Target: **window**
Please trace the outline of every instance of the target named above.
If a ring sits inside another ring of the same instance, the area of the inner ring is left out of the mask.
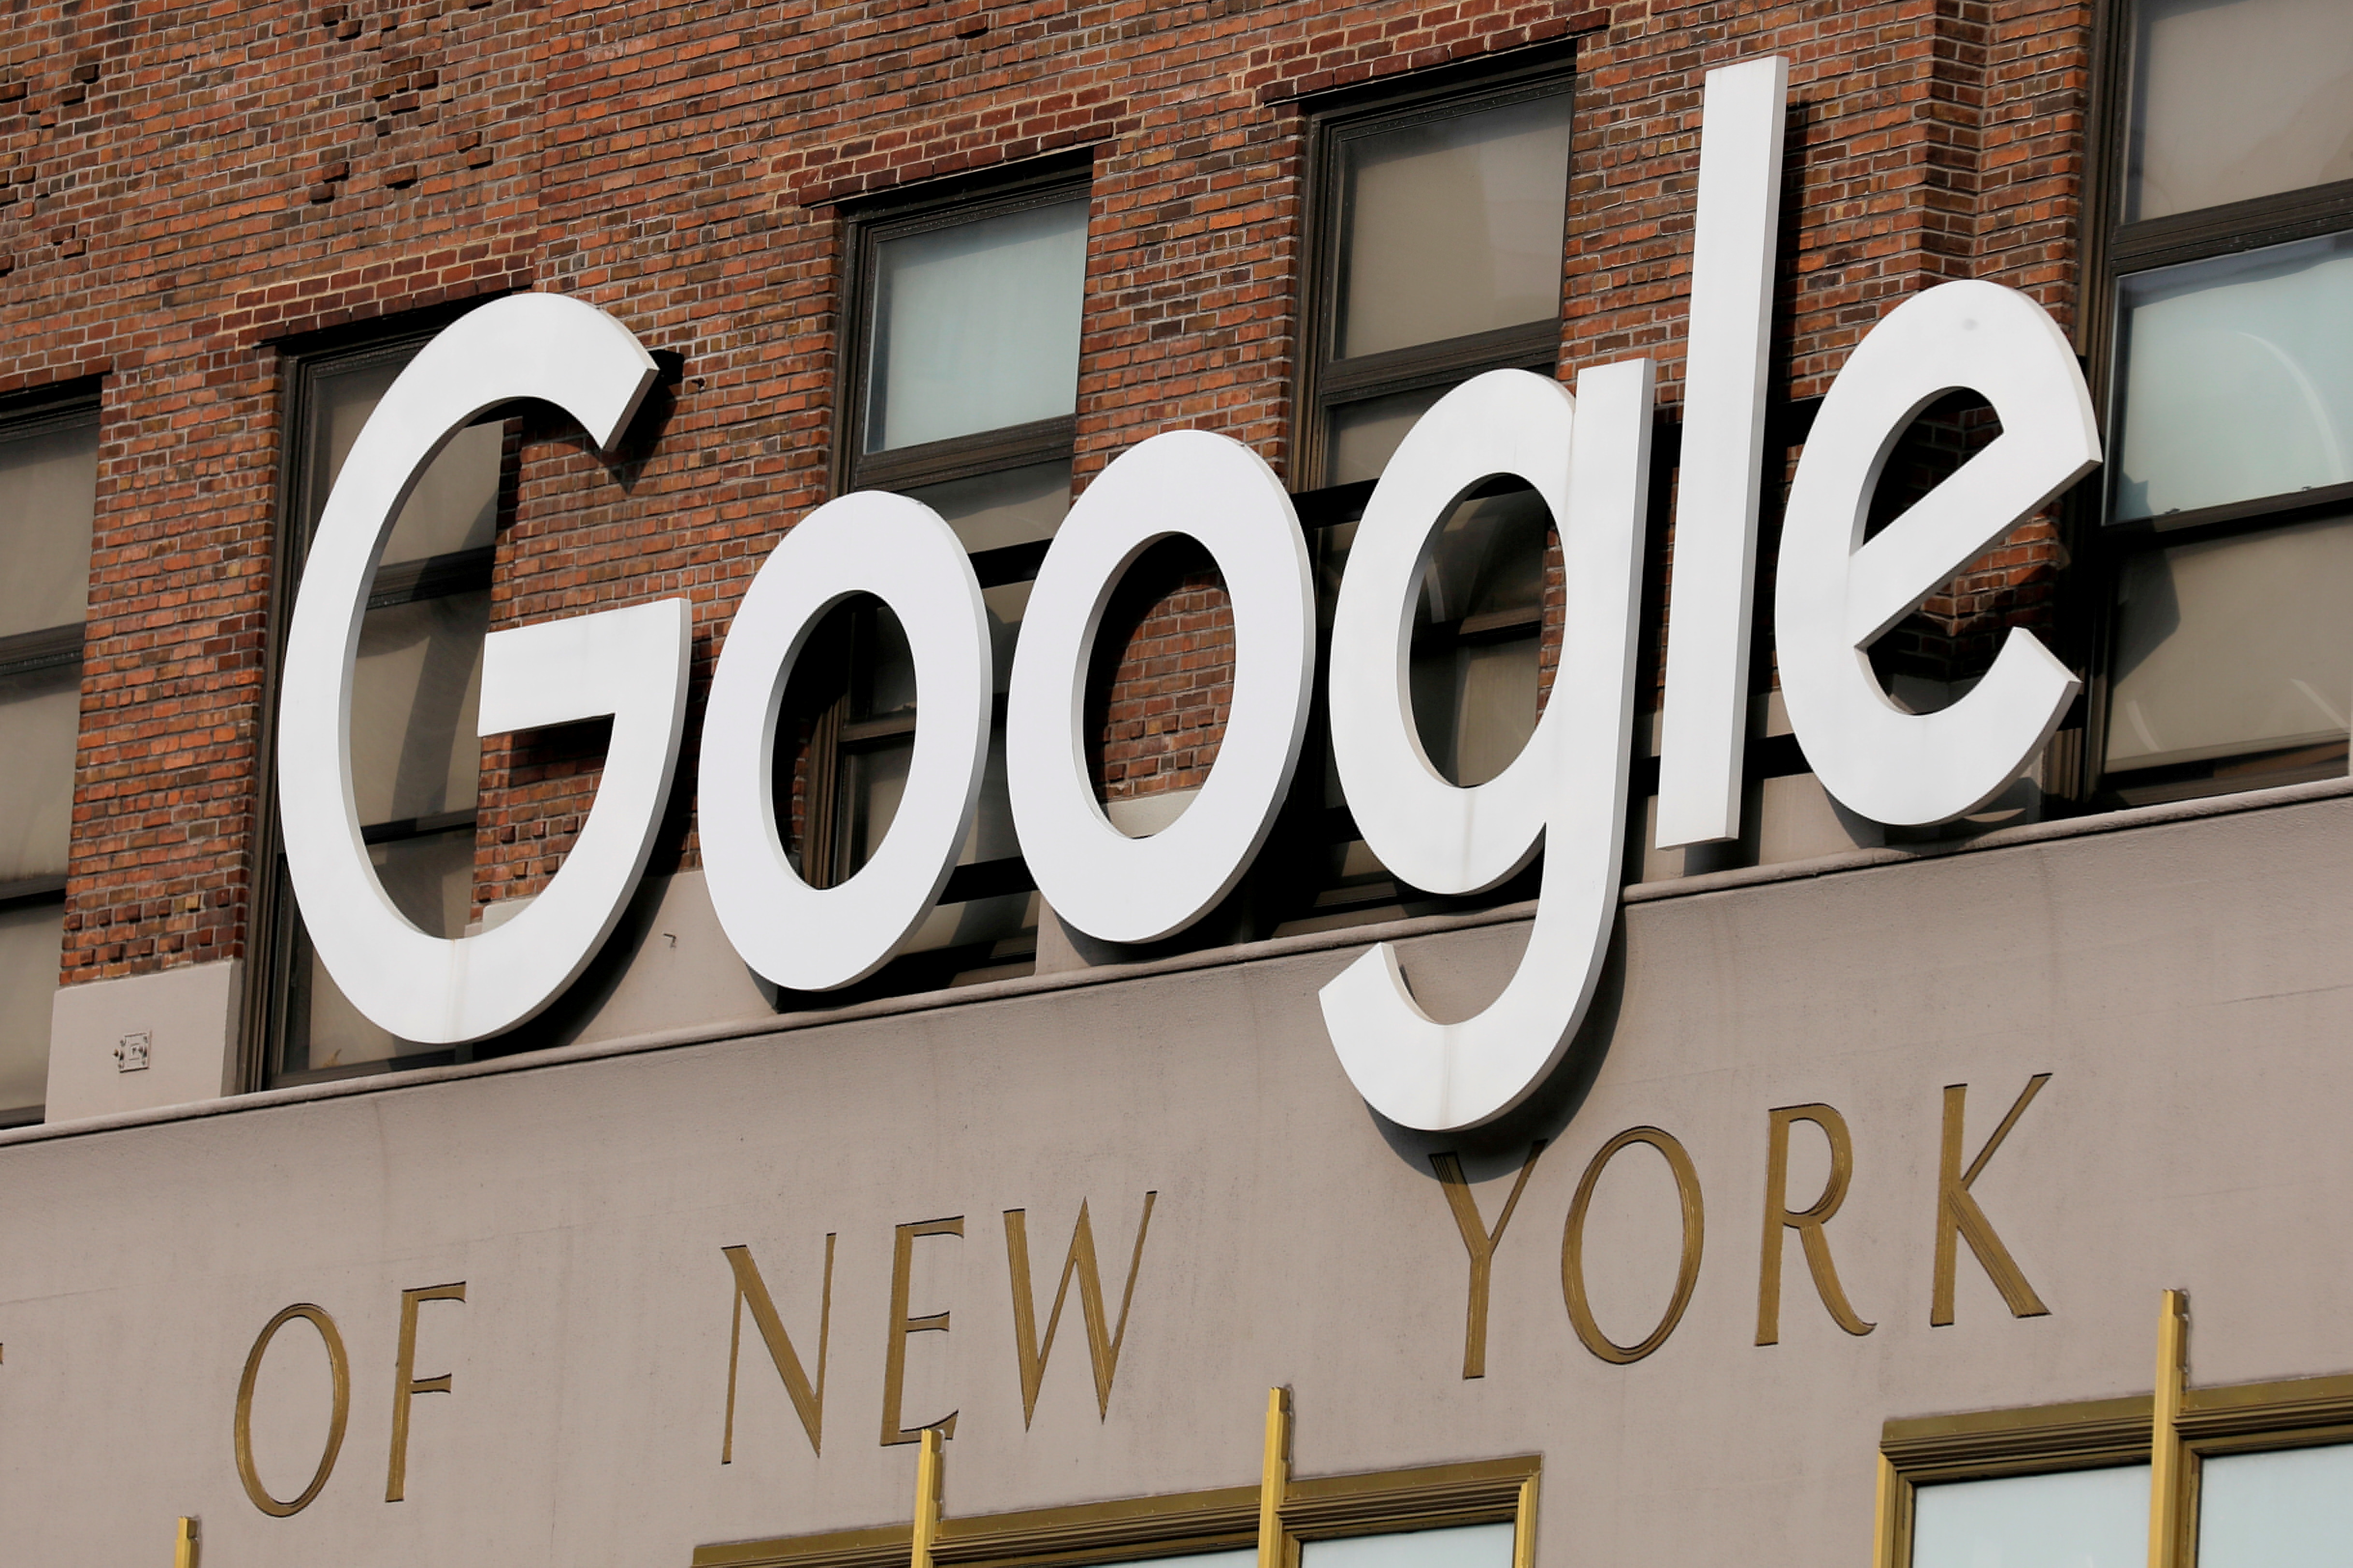
[[[515,435],[496,420],[460,431],[427,470],[396,522],[367,601],[356,664],[352,716],[352,777],[364,838],[384,889],[409,921],[431,934],[462,936],[472,908],[477,794],[481,753],[476,718],[496,533],[514,468]],[[269,827],[270,908],[256,928],[269,931],[263,1037],[270,1081],[289,1083],[452,1060],[456,1053],[398,1041],[366,1019],[344,999],[308,944],[276,843],[274,820]],[[346,454],[381,396],[429,334],[414,333],[348,350],[295,356],[290,363],[290,460],[282,531],[280,622],[290,613],[304,552]]]
[[[1056,163],[1043,172],[977,191],[962,186],[861,210],[850,218],[839,489],[889,489],[924,501],[952,525],[972,555],[991,623],[997,712],[977,817],[938,910],[907,945],[928,973],[978,979],[1019,970],[1034,958],[1037,901],[1014,835],[1005,773],[1002,712],[1016,634],[1038,565],[1070,502],[1081,322],[1090,199],[1084,171]],[[856,871],[888,830],[912,753],[917,704],[905,639],[890,615],[871,600],[846,607],[813,642],[807,675],[797,670],[790,707],[801,719],[790,771],[796,799],[779,815],[797,823],[794,848],[802,875],[817,886],[836,885]]]
[[[2182,1390],[2171,1433],[2179,1457],[2160,1482],[2151,1457],[2158,1446],[2150,1396],[1887,1423],[1883,1442],[1879,1568],[2138,1568],[2156,1560],[2149,1544],[2154,1487],[2168,1486],[2168,1515],[2179,1522],[2179,1561],[2203,1568],[2313,1568],[2342,1563],[2353,1531],[2353,1378],[2330,1377],[2276,1384]]]
[[[2341,609],[2353,587],[2353,10],[2333,0],[2122,0],[2106,258],[2108,463],[2100,545],[2110,557],[2113,595],[2099,755],[2106,794],[2128,804],[2343,773],[2353,697],[2353,623]]]
[[[1518,1458],[1383,1473],[1302,1479],[1286,1483],[1277,1517],[1283,1539],[1275,1560],[1305,1568],[1531,1568],[1537,1460]],[[1153,1568],[1250,1568],[1259,1559],[1260,1488],[1246,1486],[1198,1492],[1126,1499],[1024,1512],[939,1519],[935,1537],[941,1558],[976,1568],[1009,1568],[1045,1561],[1079,1568],[1146,1563]],[[829,1568],[846,1562],[907,1563],[913,1529],[904,1525],[824,1535],[706,1545],[693,1552],[694,1568]]]
[[[1450,387],[1483,370],[1517,366],[1551,375],[1558,360],[1570,136],[1568,81],[1550,68],[1466,90],[1427,88],[1369,108],[1348,104],[1310,116],[1314,188],[1296,464],[1306,486],[1325,486],[1375,479],[1410,425]]]
[[[97,476],[99,411],[93,401],[81,399],[38,407],[0,424],[0,530],[9,565],[0,576],[0,1127],[39,1121],[46,1095],[52,1002],[58,979]]]
[[[1328,616],[1365,498],[1410,426],[1449,389],[1482,371],[1515,367],[1551,376],[1558,364],[1570,143],[1570,78],[1556,58],[1537,55],[1533,62],[1470,84],[1440,79],[1369,100],[1353,91],[1310,111],[1311,227],[1301,316],[1304,344],[1295,405],[1294,466],[1319,574],[1319,595]],[[1561,575],[1551,517],[1532,491],[1516,481],[1493,481],[1461,500],[1439,533],[1415,621],[1411,685],[1418,732],[1432,765],[1456,784],[1478,784],[1503,772],[1534,731],[1543,696],[1546,605],[1559,615]],[[1402,892],[1355,834],[1327,756],[1324,782],[1324,860],[1303,929],[1394,906]]]

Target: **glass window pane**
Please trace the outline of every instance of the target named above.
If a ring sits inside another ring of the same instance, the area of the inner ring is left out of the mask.
[[[2200,1568],[2347,1568],[2353,1563],[2353,1445],[2337,1445],[2209,1457],[2202,1463],[2197,1560]]]
[[[59,970],[62,931],[62,904],[44,901],[0,910],[0,1125],[11,1125],[23,1118],[9,1115],[42,1105],[46,1096],[52,1004]]]
[[[1521,484],[1504,493],[1459,502],[1441,528],[1427,565],[1417,616],[1411,677],[1416,729],[1430,762],[1445,776],[1464,786],[1487,782],[1508,767],[1532,734],[1539,714],[1539,633],[1549,512],[1533,489]]]
[[[66,872],[79,719],[80,668],[77,663],[0,678],[0,800],[7,804],[0,815],[0,884],[40,877],[61,876]]]
[[[2113,505],[2118,520],[2149,517],[2353,481],[2353,233],[2323,237],[2130,276],[2120,286],[2120,400]]]
[[[1560,310],[1569,153],[1569,99],[1559,95],[1347,139],[1341,150],[1343,254],[1335,357],[1349,358],[1557,317]]]
[[[1921,1486],[1915,1490],[1912,1568],[2145,1568],[2150,1498],[2150,1468],[2141,1465]]]
[[[1079,198],[887,239],[877,247],[869,366],[868,451],[892,449],[1071,414],[1074,409],[1089,203]]]
[[[2140,0],[2126,200],[2126,221],[2157,217],[2353,177],[2353,8],[2341,0]]]
[[[1301,1550],[1302,1568],[1511,1568],[1515,1528],[1512,1522],[1503,1522],[1304,1542]]]
[[[845,754],[841,766],[840,841],[837,862],[845,879],[866,864],[880,847],[902,800],[913,752],[913,737],[879,745],[860,747]]]
[[[928,505],[953,527],[969,554],[1051,538],[1070,505],[1071,462],[1060,459],[907,490],[903,493]]]
[[[475,833],[469,827],[368,847],[370,859],[387,895],[405,916],[428,934],[450,938],[462,935],[470,913]],[[417,1051],[362,1016],[337,987],[314,953],[309,956],[307,1046],[296,1045],[290,1052],[289,1070],[315,1070],[382,1061]]]
[[[1411,426],[1451,388],[1441,385],[1373,398],[1337,406],[1331,411],[1325,482],[1335,485],[1377,479]]]
[[[98,450],[98,418],[94,410],[84,418],[42,426],[13,436],[0,433],[0,542],[9,566],[0,576],[0,637],[80,623],[86,616]]]
[[[398,518],[382,560],[389,563],[490,546],[495,542],[503,428],[496,422],[470,426],[456,435],[422,477]],[[355,438],[409,356],[398,356],[322,372],[313,384],[311,473],[318,477],[311,499],[312,526],[322,512],[331,488]]]
[[[2343,609],[2353,594],[2353,519],[2342,519],[2140,552],[2128,560],[2121,574],[2105,763],[2113,770],[2190,762],[2248,752],[2343,742],[2353,697],[2353,620]]]
[[[481,752],[476,731],[482,647],[491,609],[487,590],[448,595],[369,611],[364,619],[351,710],[353,790],[364,826],[474,808]]]

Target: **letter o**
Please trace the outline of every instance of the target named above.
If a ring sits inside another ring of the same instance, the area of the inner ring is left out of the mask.
[[[879,969],[931,910],[954,868],[975,816],[989,736],[992,678],[987,613],[969,558],[951,528],[922,502],[883,492],[859,492],[825,503],[791,529],[761,567],[733,619],[712,680],[702,744],[699,824],[708,889],[727,938],[750,967],[774,984],[819,992],[850,984]],[[812,889],[786,859],[775,815],[775,742],[786,683],[808,638],[828,610],[859,592],[880,597],[902,626],[913,661],[918,699],[916,735],[901,803],[881,844],[859,871],[833,889]]]
[[[339,1332],[328,1312],[314,1304],[299,1303],[281,1310],[259,1333],[246,1360],[236,1401],[234,1428],[235,1458],[244,1489],[256,1507],[268,1515],[283,1519],[299,1512],[315,1499],[330,1477],[344,1436],[349,1411],[350,1386],[348,1355]],[[259,1368],[278,1330],[298,1318],[309,1321],[319,1332],[327,1349],[332,1378],[332,1399],[330,1432],[315,1473],[307,1487],[292,1501],[281,1502],[270,1496],[258,1476],[251,1449],[251,1405]]]
[[[1016,648],[1008,713],[1008,773],[1012,812],[1024,857],[1044,899],[1065,922],[1104,942],[1154,942],[1185,929],[1229,893],[1265,841],[1285,797],[1304,739],[1314,659],[1314,605],[1305,544],[1285,490],[1265,463],[1240,443],[1206,431],[1183,430],[1158,434],[1120,456],[1092,482],[1060,528],[1033,587]],[[1084,721],[1085,680],[1101,618],[1124,573],[1155,542],[1182,534],[1205,545],[1223,574],[1234,614],[1235,674],[1230,713],[1216,762],[1200,793],[1176,821],[1150,837],[1130,838],[1113,826],[1094,795]]]
[[[1624,1365],[1640,1360],[1660,1348],[1679,1323],[1696,1285],[1704,1244],[1704,1212],[1699,1180],[1686,1150],[1671,1133],[1645,1125],[1622,1131],[1605,1143],[1588,1163],[1577,1189],[1565,1227],[1562,1258],[1563,1292],[1572,1325],[1584,1346],[1603,1361]],[[1632,1346],[1622,1346],[1609,1339],[1594,1321],[1588,1298],[1583,1266],[1583,1231],[1592,1196],[1602,1172],[1618,1152],[1633,1143],[1648,1143],[1664,1157],[1675,1180],[1681,1208],[1682,1247],[1673,1295],[1659,1323],[1647,1337]]]

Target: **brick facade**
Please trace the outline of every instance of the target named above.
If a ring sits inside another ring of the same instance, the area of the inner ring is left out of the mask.
[[[655,395],[613,470],[545,418],[526,419],[516,516],[499,542],[494,625],[680,594],[695,604],[698,689],[744,587],[784,528],[828,493],[843,199],[1068,148],[1095,150],[1078,423],[1080,481],[1149,433],[1196,425],[1241,439],[1286,470],[1300,249],[1303,93],[1573,37],[1577,72],[1562,368],[1653,354],[1669,419],[1677,397],[1703,72],[1775,50],[1791,58],[1792,119],[1773,385],[1777,399],[1818,396],[1862,332],[1905,294],[1950,277],[1983,277],[2023,288],[2073,326],[2090,0],[1715,0],[1567,8],[1511,3],[1007,5],[896,0],[798,7],[486,0],[386,6],[87,7],[46,2],[15,11],[0,55],[0,395],[100,378],[103,438],[65,959],[69,983],[239,954],[248,942],[281,455],[280,349],[290,342],[518,288],[565,290],[615,312],[649,347],[683,355],[683,379]],[[1138,613],[1105,688],[1106,781],[1114,793],[1197,784],[1213,756],[1231,644],[1213,574],[1187,571]],[[600,739],[577,733],[486,753],[476,898],[507,898],[544,885],[591,797]],[[1906,629],[1925,654],[2048,612],[2058,537],[2047,522],[2025,526]],[[655,869],[693,864],[691,731],[679,797]],[[1672,583],[1662,498],[1660,595]]]

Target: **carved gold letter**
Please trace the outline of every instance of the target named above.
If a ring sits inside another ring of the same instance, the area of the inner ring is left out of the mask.
[[[397,1346],[391,1442],[385,1500],[390,1503],[404,1500],[411,1398],[417,1394],[451,1391],[452,1379],[449,1373],[418,1381],[413,1377],[417,1315],[421,1302],[432,1300],[465,1301],[464,1281],[425,1288],[403,1290]]]
[[[247,1495],[264,1514],[280,1518],[295,1515],[313,1500],[328,1479],[339,1453],[347,1423],[350,1391],[348,1356],[337,1328],[322,1308],[301,1302],[283,1310],[270,1320],[255,1342],[246,1362],[237,1396],[233,1431],[236,1462]],[[251,1447],[251,1408],[257,1379],[265,1354],[278,1331],[297,1317],[310,1321],[321,1335],[328,1353],[332,1382],[331,1420],[327,1439],[317,1468],[309,1485],[290,1502],[280,1502],[269,1494],[258,1477]]]
[[[1101,1418],[1105,1418],[1150,1215],[1157,1192],[1146,1192],[1115,1331],[1108,1325],[1087,1205],[1083,1198],[1042,1342],[1037,1339],[1024,1210],[1004,1211],[1004,1215],[1026,1429],[1029,1425],[1073,1272],[1077,1274]]]
[[[813,1453],[819,1453],[829,1324],[830,1285],[836,1237],[827,1235],[816,1379],[813,1389],[747,1246],[723,1247],[733,1273],[733,1316],[722,1464],[732,1463],[732,1441],[743,1310],[748,1300],[762,1338],[812,1445]]]
[[[913,1243],[917,1237],[939,1235],[964,1236],[963,1215],[897,1226],[896,1230],[881,1421],[881,1445],[888,1446],[919,1441],[923,1428],[904,1429],[901,1415],[903,1388],[905,1348],[908,1336],[918,1331],[949,1331],[952,1313],[944,1311],[913,1320],[908,1315]],[[924,1425],[938,1427],[944,1439],[953,1437],[958,1412],[951,1412],[944,1417]]]
[[[1564,1295],[1571,1322],[1582,1343],[1601,1360],[1620,1365],[1641,1360],[1661,1347],[1680,1321],[1696,1285],[1704,1246],[1704,1207],[1696,1172],[1684,1147],[1670,1134],[1653,1127],[1638,1127],[1615,1135],[1594,1155],[1579,1182],[1565,1227],[1562,1260]],[[1593,1192],[1604,1169],[1616,1153],[1636,1142],[1651,1145],[1665,1158],[1677,1185],[1682,1224],[1682,1245],[1675,1287],[1669,1305],[1651,1334],[1631,1347],[1619,1345],[1603,1334],[1590,1313],[1582,1259],[1583,1231]]]
[[[2051,1075],[2035,1075],[1965,1172],[1960,1169],[1967,1085],[1947,1086],[1944,1090],[1942,1142],[1938,1191],[1931,1325],[1947,1326],[1953,1322],[1957,1237],[1964,1237],[2015,1317],[2047,1315],[2049,1310],[2031,1288],[1969,1191],[1973,1184]]]
[[[1862,1321],[1850,1303],[1840,1282],[1823,1229],[1841,1205],[1853,1171],[1851,1138],[1843,1116],[1826,1103],[1775,1109],[1770,1113],[1767,1173],[1766,1184],[1757,1345],[1778,1343],[1783,1229],[1797,1228],[1815,1288],[1836,1322],[1850,1334],[1869,1334],[1876,1325]],[[1799,1212],[1787,1208],[1788,1156],[1790,1124],[1801,1121],[1812,1122],[1823,1131],[1830,1146],[1831,1171],[1822,1194],[1811,1205]]]
[[[1538,1139],[1532,1145],[1492,1232],[1485,1227],[1457,1156],[1451,1152],[1432,1154],[1431,1161],[1469,1255],[1470,1263],[1463,1379],[1482,1378],[1492,1263],[1494,1250],[1505,1230],[1546,1142]]]

